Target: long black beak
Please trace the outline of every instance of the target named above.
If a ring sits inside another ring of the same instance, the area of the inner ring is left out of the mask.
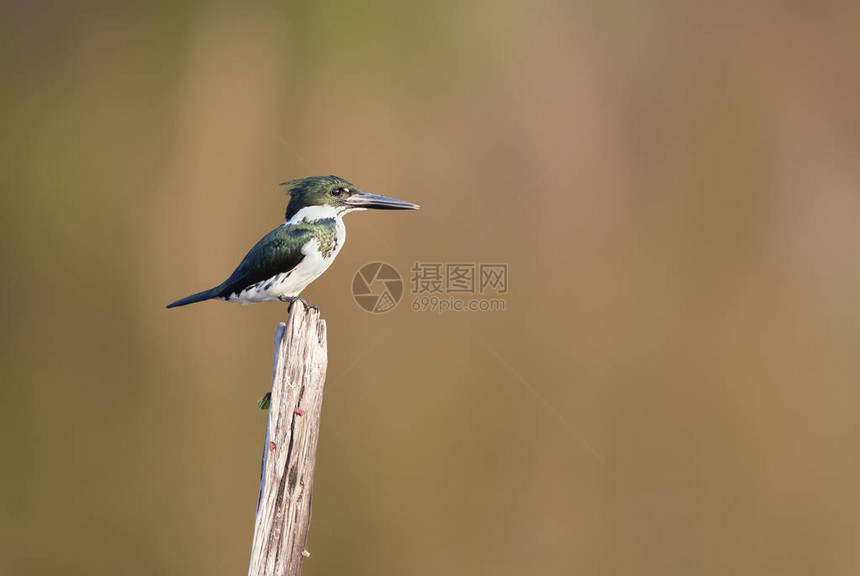
[[[373,209],[380,209],[397,210],[410,209],[412,210],[419,209],[419,205],[414,204],[406,201],[375,194],[360,190],[343,201],[350,206]]]

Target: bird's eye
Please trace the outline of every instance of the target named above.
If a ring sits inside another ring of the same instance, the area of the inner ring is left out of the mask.
[[[348,193],[348,189],[344,188],[336,188],[331,191],[331,195],[334,197],[339,197],[346,193]]]

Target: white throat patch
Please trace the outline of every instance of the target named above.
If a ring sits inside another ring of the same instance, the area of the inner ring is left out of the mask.
[[[310,222],[323,219],[339,219],[348,212],[365,209],[352,206],[327,206],[310,206],[301,208],[286,224],[296,224],[305,221]]]

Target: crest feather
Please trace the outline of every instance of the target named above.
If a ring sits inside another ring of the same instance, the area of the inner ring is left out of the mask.
[[[287,206],[285,217],[288,221],[303,205],[303,200],[306,195],[313,193],[326,191],[335,186],[352,187],[354,186],[342,178],[332,175],[326,176],[320,175],[289,180],[281,183],[280,185],[285,187],[285,192],[289,195],[290,199]]]

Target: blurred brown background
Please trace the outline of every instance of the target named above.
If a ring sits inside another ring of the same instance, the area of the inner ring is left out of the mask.
[[[9,575],[242,574],[247,570],[265,419],[254,402],[270,385],[273,334],[286,306],[206,303],[167,312],[165,303],[220,282],[259,237],[282,221],[286,200],[277,182],[314,173],[342,175],[363,188],[423,204],[418,213],[365,213],[348,217],[349,241],[333,267],[304,294],[329,321],[330,361],[306,574],[542,574],[856,574],[860,568],[860,433],[858,429],[860,317],[859,8],[856,3],[549,2],[288,3],[158,2],[122,7],[109,3],[4,3],[0,20],[2,201],[0,378],[0,573]],[[374,259],[389,262],[406,274],[414,261],[510,263],[506,312],[433,314],[410,311],[410,295],[395,311],[374,316],[358,308],[349,292],[354,272]]]

